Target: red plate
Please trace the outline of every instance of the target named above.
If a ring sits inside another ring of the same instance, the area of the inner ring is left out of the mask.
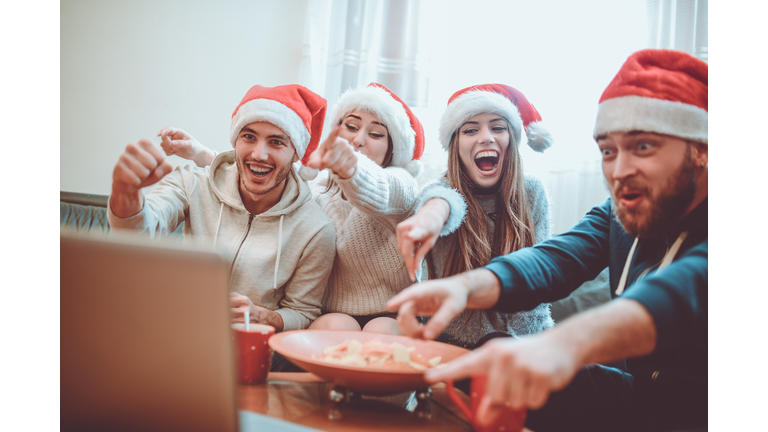
[[[325,348],[339,344],[345,341],[354,339],[363,343],[370,340],[378,339],[387,344],[397,342],[409,347],[416,347],[415,352],[428,360],[438,355],[442,357],[441,365],[469,352],[467,349],[439,342],[414,339],[409,337],[353,331],[311,330],[297,330],[278,333],[269,339],[270,347],[301,368],[335,384],[343,386],[351,390],[370,395],[388,395],[417,390],[428,386],[423,379],[423,371],[415,370],[388,370],[328,363],[320,360]],[[313,353],[316,358],[312,358]]]

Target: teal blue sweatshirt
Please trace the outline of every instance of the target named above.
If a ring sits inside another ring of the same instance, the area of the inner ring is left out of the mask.
[[[657,342],[655,350],[649,355],[627,360],[627,370],[635,376],[659,378],[685,393],[703,390],[703,397],[706,402],[708,343],[708,199],[705,199],[668,234],[657,238],[640,240],[632,259],[625,290],[619,297],[632,299],[644,306],[652,316],[657,330]],[[584,282],[593,279],[600,271],[609,265],[611,290],[613,298],[634,238],[625,231],[612,215],[611,199],[594,208],[571,230],[534,246],[494,259],[485,267],[496,274],[502,284],[502,294],[494,309],[512,312],[531,309],[544,302],[552,302],[566,297]],[[662,270],[657,269],[665,253],[683,230],[689,232],[671,264]]]

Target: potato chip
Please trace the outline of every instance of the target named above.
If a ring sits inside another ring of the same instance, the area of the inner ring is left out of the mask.
[[[378,339],[374,339],[362,343],[357,340],[347,340],[337,345],[325,348],[323,352],[322,360],[329,363],[364,367],[388,369],[398,369],[406,367],[418,370],[424,370],[439,365],[441,361],[441,355],[427,360],[420,355],[415,353],[416,347],[407,347],[400,343],[385,344]]]

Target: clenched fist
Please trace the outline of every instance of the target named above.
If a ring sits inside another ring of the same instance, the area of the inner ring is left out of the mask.
[[[128,217],[139,212],[143,206],[143,196],[141,189],[156,183],[173,170],[173,166],[166,160],[163,151],[146,138],[134,143],[128,144],[124,152],[120,157],[113,171],[112,193],[110,197],[110,207],[115,215],[119,217]]]

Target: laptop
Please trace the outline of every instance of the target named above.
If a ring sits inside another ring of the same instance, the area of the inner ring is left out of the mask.
[[[87,236],[62,231],[60,239],[60,309],[61,313],[60,356],[60,425],[62,431],[236,431],[238,427],[235,374],[229,305],[229,268],[224,259],[214,252],[155,241],[136,235],[122,237],[114,233],[108,238]]]

